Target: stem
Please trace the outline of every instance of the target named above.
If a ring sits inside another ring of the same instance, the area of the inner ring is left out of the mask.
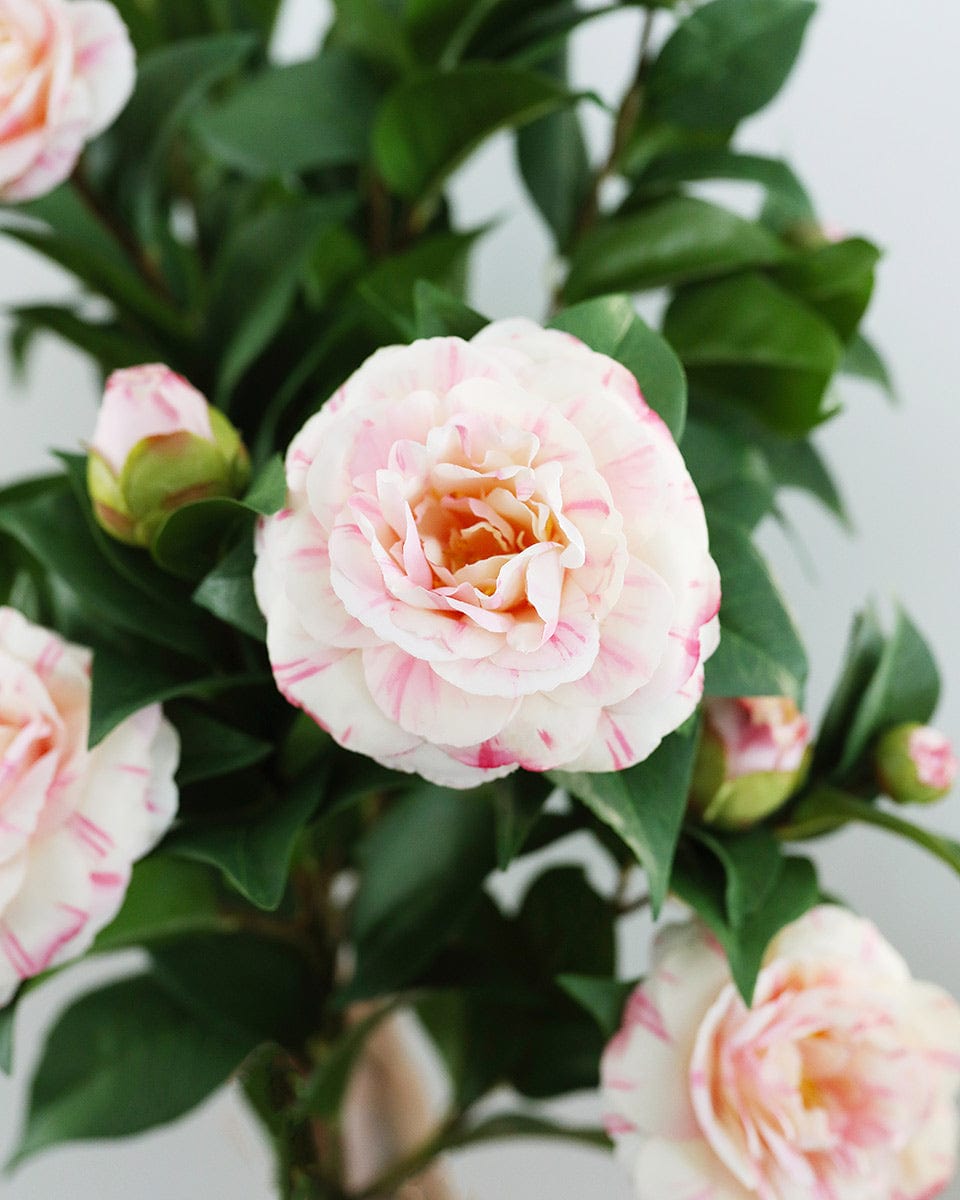
[[[575,225],[572,244],[576,243],[596,222],[600,214],[600,193],[605,182],[614,175],[619,159],[626,148],[635,129],[642,111],[646,77],[649,67],[649,52],[656,12],[651,9],[646,12],[641,33],[637,67],[632,82],[623,99],[617,115],[610,151],[604,163],[594,177],[593,184],[581,208]]]
[[[369,179],[368,202],[368,240],[370,251],[374,258],[382,258],[389,253],[392,237],[392,223],[391,200],[387,187],[377,172],[371,172]]]
[[[456,1135],[459,1129],[463,1117],[457,1116],[449,1120],[432,1136],[381,1174],[373,1183],[352,1195],[351,1200],[377,1200],[381,1197],[390,1197],[406,1182],[424,1171],[446,1147],[450,1139]]]
[[[101,198],[90,185],[83,159],[79,159],[70,180],[76,194],[91,214],[111,235],[123,249],[147,285],[168,304],[174,303],[164,278],[157,264],[148,254],[131,233],[104,204]]]

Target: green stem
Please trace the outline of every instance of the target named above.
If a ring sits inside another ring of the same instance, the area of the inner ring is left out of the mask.
[[[450,1118],[427,1140],[384,1172],[380,1177],[361,1191],[354,1193],[350,1200],[375,1200],[380,1197],[392,1196],[400,1186],[428,1168],[439,1155],[453,1143],[461,1130],[465,1115],[461,1113]]]

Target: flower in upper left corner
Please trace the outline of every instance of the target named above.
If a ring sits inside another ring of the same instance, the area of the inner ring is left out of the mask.
[[[0,606],[0,1006],[9,1000],[21,981],[81,955],[120,909],[133,864],[155,846],[175,817],[178,797],[174,777],[179,757],[179,739],[157,704],[143,708],[120,724],[91,751],[87,746],[91,702],[90,652],[30,622],[14,609]]]
[[[126,27],[113,5],[103,0],[0,0],[0,200],[11,202],[26,201],[50,192],[70,175],[85,143],[106,129],[126,105],[135,83],[135,55]]]

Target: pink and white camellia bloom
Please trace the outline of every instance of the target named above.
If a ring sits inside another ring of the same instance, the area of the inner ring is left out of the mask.
[[[128,885],[132,863],[148,852],[168,828],[178,807],[174,777],[179,755],[178,737],[157,704],[143,709],[120,724],[94,750],[87,750],[90,709],[90,653],[33,624],[12,608],[0,608],[0,1004],[6,1003],[23,980],[80,955],[118,911]]]
[[[926,787],[946,791],[952,787],[957,775],[958,763],[950,741],[943,733],[929,726],[919,726],[911,731],[908,742],[908,752],[915,767],[919,782]]]
[[[628,1001],[623,1026],[606,1050],[602,1064],[605,1122],[632,1177],[637,1200],[931,1200],[946,1187],[955,1169],[958,1128],[956,1098],[960,1083],[960,1006],[938,986],[913,980],[905,963],[869,922],[835,906],[819,906],[782,931],[768,947],[750,1010],[737,992],[720,946],[699,922],[669,926],[658,936],[650,975]]]
[[[259,528],[255,589],[268,626],[268,648],[278,687],[342,744],[384,764],[450,787],[467,788],[516,770],[614,771],[639,762],[692,713],[702,694],[704,661],[718,642],[719,575],[709,553],[703,508],[674,441],[626,369],[569,335],[517,320],[492,323],[470,343],[449,336],[381,350],[368,360],[294,439],[287,456],[288,506]]]
[[[30,200],[54,189],[70,175],[85,143],[107,128],[125,106],[135,82],[135,56],[126,28],[113,5],[103,0],[0,0],[0,199],[8,202]]]
[[[801,767],[810,740],[811,732],[809,723],[791,698],[779,696],[727,698],[709,697],[704,706],[705,724],[723,747],[726,779],[736,779],[758,772],[794,772]]]

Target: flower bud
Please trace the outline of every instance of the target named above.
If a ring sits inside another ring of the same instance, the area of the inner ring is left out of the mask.
[[[936,729],[916,723],[906,723],[888,730],[877,743],[875,762],[879,785],[890,798],[899,803],[931,803],[944,797],[951,788],[957,773],[958,763],[948,739]]]
[[[105,531],[122,542],[139,546],[148,546],[167,515],[184,504],[213,497],[238,495],[249,479],[249,457],[238,432],[223,414],[209,405],[203,395],[166,366],[157,364],[115,371],[108,379],[88,458],[88,487],[96,518]]]
[[[704,702],[704,723],[691,786],[691,805],[705,823],[728,829],[746,829],[778,809],[797,789],[805,776],[809,760],[810,725],[792,700],[785,697],[750,697],[733,699],[709,698]]]

